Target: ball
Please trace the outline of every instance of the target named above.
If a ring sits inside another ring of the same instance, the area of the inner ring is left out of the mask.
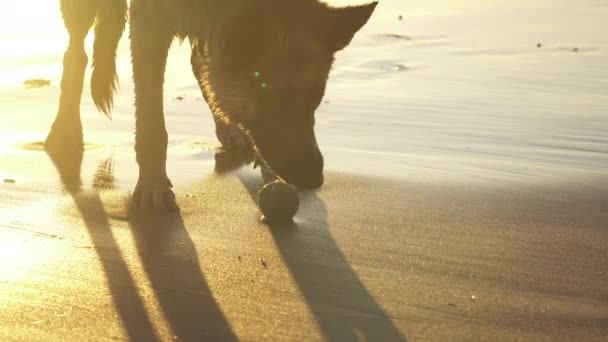
[[[299,207],[300,200],[296,188],[282,181],[277,180],[269,183],[263,186],[258,195],[258,201],[261,212],[264,216],[264,220],[271,223],[289,222],[295,215]]]

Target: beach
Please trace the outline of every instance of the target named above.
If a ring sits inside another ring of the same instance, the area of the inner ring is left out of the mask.
[[[174,214],[140,214],[129,211],[128,201],[137,179],[133,137],[133,90],[127,34],[121,42],[118,57],[120,88],[110,120],[96,111],[86,85],[81,107],[86,147],[84,154],[52,159],[41,146],[57,111],[62,57],[67,41],[57,4],[40,0],[23,0],[12,11],[23,14],[30,7],[32,21],[43,23],[43,31],[7,12],[0,14],[0,39],[6,52],[0,60],[0,340],[195,340],[466,341],[471,340],[532,341],[600,341],[608,335],[608,68],[607,4],[601,1],[510,1],[381,1],[371,19],[346,50],[338,53],[316,121],[317,140],[325,158],[326,182],[319,191],[300,191],[301,206],[292,224],[270,225],[261,221],[256,197],[263,178],[251,165],[229,172],[218,172],[222,160],[213,120],[190,70],[188,45],[175,42],[168,60],[165,88],[165,108],[169,143],[167,168],[181,210]],[[49,87],[25,88],[22,81],[37,78],[51,81]],[[361,3],[341,0],[334,4]]]

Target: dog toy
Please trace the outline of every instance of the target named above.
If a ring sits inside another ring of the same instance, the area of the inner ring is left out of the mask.
[[[263,186],[258,195],[258,201],[260,209],[264,216],[264,220],[271,223],[280,223],[290,221],[295,215],[299,207],[300,200],[297,191],[293,186],[288,184],[278,179],[277,181],[271,182]]]

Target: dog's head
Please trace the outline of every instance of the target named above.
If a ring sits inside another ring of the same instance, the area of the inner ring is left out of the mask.
[[[335,8],[313,0],[286,1],[282,0],[249,1],[212,28],[199,43],[199,54],[204,61],[201,79],[206,97],[215,115],[221,116],[225,120],[239,124],[247,131],[265,160],[283,178],[290,183],[302,188],[318,188],[323,182],[323,157],[318,147],[314,131],[315,119],[313,114],[321,102],[335,53],[348,45],[356,32],[367,22],[376,6],[376,2],[367,5]]]

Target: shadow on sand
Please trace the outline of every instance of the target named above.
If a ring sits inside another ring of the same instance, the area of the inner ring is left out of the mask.
[[[363,284],[331,235],[326,205],[314,192],[302,192],[299,216],[304,218],[301,222],[282,225],[270,225],[269,229],[281,255],[327,340],[334,341],[367,340],[372,341],[402,341],[406,340]],[[166,319],[177,339],[187,341],[238,340],[214,298],[202,273],[194,243],[187,230],[179,213],[166,215],[129,214],[129,223],[143,267]],[[49,155],[57,169],[65,190],[70,193],[82,217],[104,270],[116,309],[130,339],[139,341],[159,340],[117,242],[112,233],[108,217],[98,192],[103,189],[113,189],[112,160],[102,162],[93,178],[93,191],[83,191],[80,171],[83,154],[73,155]],[[236,173],[255,202],[262,179],[246,177]],[[234,157],[224,155],[217,159],[216,172],[241,165]],[[226,167],[219,160],[230,160]]]
[[[144,270],[150,282],[156,297],[175,337],[180,340],[189,341],[208,341],[213,340],[230,341],[237,340],[235,335],[212,295],[199,264],[199,260],[194,244],[183,223],[180,213],[168,215],[139,215],[130,213],[129,223]],[[112,233],[108,217],[97,190],[113,188],[112,161],[108,160],[101,163],[93,179],[94,191],[82,191],[80,172],[83,154],[71,153],[63,155],[53,154],[49,155],[57,169],[65,190],[70,193],[84,221],[105,273],[114,304],[130,340],[137,341],[148,341],[161,340],[156,334],[135,284],[122,255],[118,244]]]
[[[347,260],[331,234],[326,204],[314,191],[300,191],[301,204],[297,215],[303,220],[286,224],[269,224],[268,226],[279,252],[320,327],[325,338],[330,341],[352,341],[356,340],[379,341],[407,341],[378,303],[374,299]],[[236,173],[254,202],[257,203],[257,192],[264,185],[261,177],[253,178]],[[240,165],[235,160],[237,156],[223,156],[216,157],[216,172],[227,172],[217,165],[219,161],[229,161],[224,163],[226,168]],[[245,156],[244,163],[251,159]]]

